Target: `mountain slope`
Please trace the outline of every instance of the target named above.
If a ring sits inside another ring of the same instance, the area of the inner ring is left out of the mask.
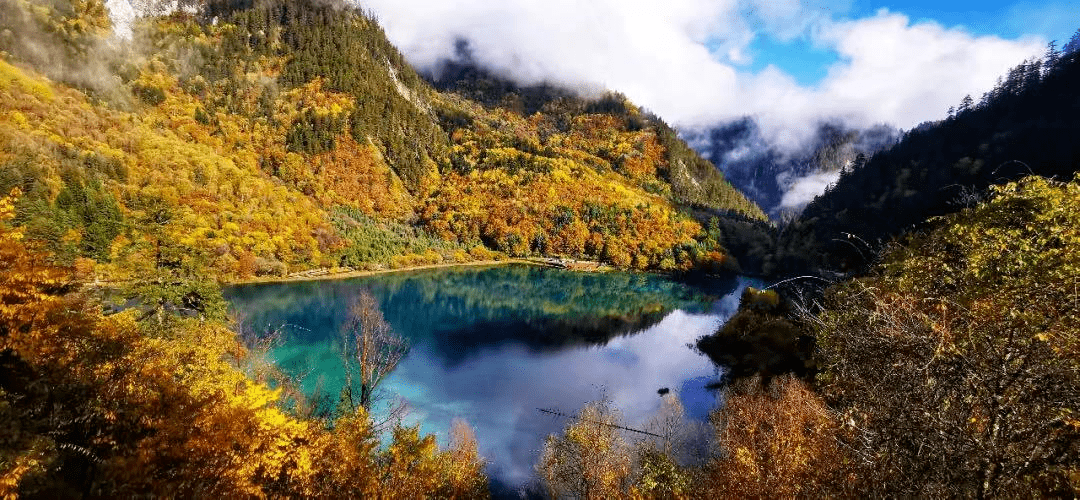
[[[800,272],[807,267],[846,271],[864,267],[884,241],[921,224],[929,218],[954,212],[983,198],[988,186],[1032,174],[1068,179],[1080,168],[1080,144],[1074,138],[1080,122],[1080,52],[1053,54],[1044,61],[1029,61],[1013,69],[997,88],[985,95],[979,104],[965,99],[956,115],[937,123],[925,124],[907,133],[897,145],[872,157],[864,166],[845,172],[833,187],[810,204],[800,217],[786,229],[777,254],[789,272]]]
[[[109,44],[97,4],[71,9],[62,1],[36,0],[4,7],[12,10],[4,20],[33,21],[33,36],[5,37],[4,90],[0,189],[23,187],[17,218],[65,262],[79,261],[110,278],[140,275],[152,267],[210,271],[221,276],[279,275],[316,266],[364,267],[469,260],[494,255],[554,255],[602,260],[624,267],[672,269],[727,266],[725,251],[680,206],[696,206],[763,219],[764,215],[660,122],[615,95],[592,101],[567,97],[528,117],[507,108],[483,107],[452,93],[437,93],[410,68],[369,15],[350,7],[323,2],[208,2],[198,14],[175,13],[137,23],[131,44]],[[30,47],[30,43],[67,55],[59,67]],[[59,26],[99,26],[70,37]],[[6,27],[17,35],[30,30],[11,21]]]
[[[669,184],[672,189],[664,195],[677,204],[727,212],[765,221],[760,208],[735,189],[712,165],[678,138],[675,130],[658,117],[636,106],[620,93],[608,93],[596,98],[579,97],[569,90],[549,84],[523,86],[486,70],[473,60],[465,42],[459,42],[457,59],[444,61],[426,76],[437,89],[480,104],[487,110],[501,109],[523,117],[543,116],[548,127],[563,132],[573,126],[581,127],[576,118],[582,115],[611,115],[616,120],[606,122],[622,132],[646,131],[652,133],[652,140],[658,143],[659,155],[650,161],[657,166],[649,174],[658,182]],[[624,160],[634,161],[636,157],[626,151],[614,151],[609,143],[589,152],[622,174],[628,173],[621,170]],[[552,132],[545,132],[539,139],[545,143]]]

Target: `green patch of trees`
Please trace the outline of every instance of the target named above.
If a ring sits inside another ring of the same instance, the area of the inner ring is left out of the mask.
[[[340,265],[356,268],[365,268],[373,266],[390,264],[394,258],[410,254],[421,255],[434,252],[442,258],[452,259],[455,252],[465,253],[464,247],[427,234],[420,230],[404,224],[387,221],[378,221],[353,208],[341,206],[335,208],[331,215],[335,227],[349,245],[339,252],[338,261]]]

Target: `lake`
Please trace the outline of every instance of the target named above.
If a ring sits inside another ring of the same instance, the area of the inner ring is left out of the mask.
[[[704,386],[719,375],[708,359],[688,346],[700,336],[714,332],[736,310],[741,290],[751,282],[740,278],[679,279],[658,275],[615,272],[585,273],[525,265],[447,268],[385,274],[344,280],[242,285],[226,288],[225,296],[248,329],[280,329],[286,341],[270,352],[271,360],[288,373],[304,375],[303,390],[340,394],[344,370],[336,347],[349,302],[365,287],[374,295],[392,328],[410,340],[412,350],[379,388],[386,395],[403,398],[410,409],[404,423],[421,423],[422,432],[436,434],[444,445],[451,420],[462,417],[475,429],[481,453],[488,461],[494,488],[514,488],[531,480],[544,437],[565,427],[567,420],[537,411],[542,407],[572,413],[588,402],[607,397],[620,410],[628,426],[643,426],[660,404],[659,389],[668,388],[681,399],[689,415],[702,421],[715,403],[715,395]]]

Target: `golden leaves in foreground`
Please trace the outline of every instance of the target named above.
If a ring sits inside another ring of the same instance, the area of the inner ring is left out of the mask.
[[[142,331],[131,310],[102,317],[98,303],[78,293],[68,293],[70,273],[49,265],[46,256],[27,249],[19,229],[10,227],[12,197],[0,199],[0,319],[0,365],[7,375],[0,382],[0,496],[64,496],[65,492],[82,491],[92,496],[119,497],[146,495],[177,496],[264,497],[271,496],[408,498],[426,496],[469,498],[486,495],[486,480],[474,437],[464,424],[456,424],[451,448],[441,451],[431,436],[421,437],[416,428],[397,428],[387,449],[382,450],[365,411],[339,417],[330,430],[317,422],[297,419],[281,410],[281,391],[251,380],[230,360],[235,335],[219,323],[179,318],[152,334]]]

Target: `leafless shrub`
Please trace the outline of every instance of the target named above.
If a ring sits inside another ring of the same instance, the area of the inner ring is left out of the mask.
[[[368,290],[362,290],[355,298],[349,310],[349,315],[341,331],[342,350],[341,354],[346,376],[343,398],[354,408],[358,405],[370,411],[374,400],[375,390],[379,385],[396,367],[407,354],[409,349],[408,340],[395,332],[384,318],[377,300]],[[390,413],[395,414],[405,410],[401,404],[394,404]],[[359,381],[359,394],[354,394],[354,383]]]

